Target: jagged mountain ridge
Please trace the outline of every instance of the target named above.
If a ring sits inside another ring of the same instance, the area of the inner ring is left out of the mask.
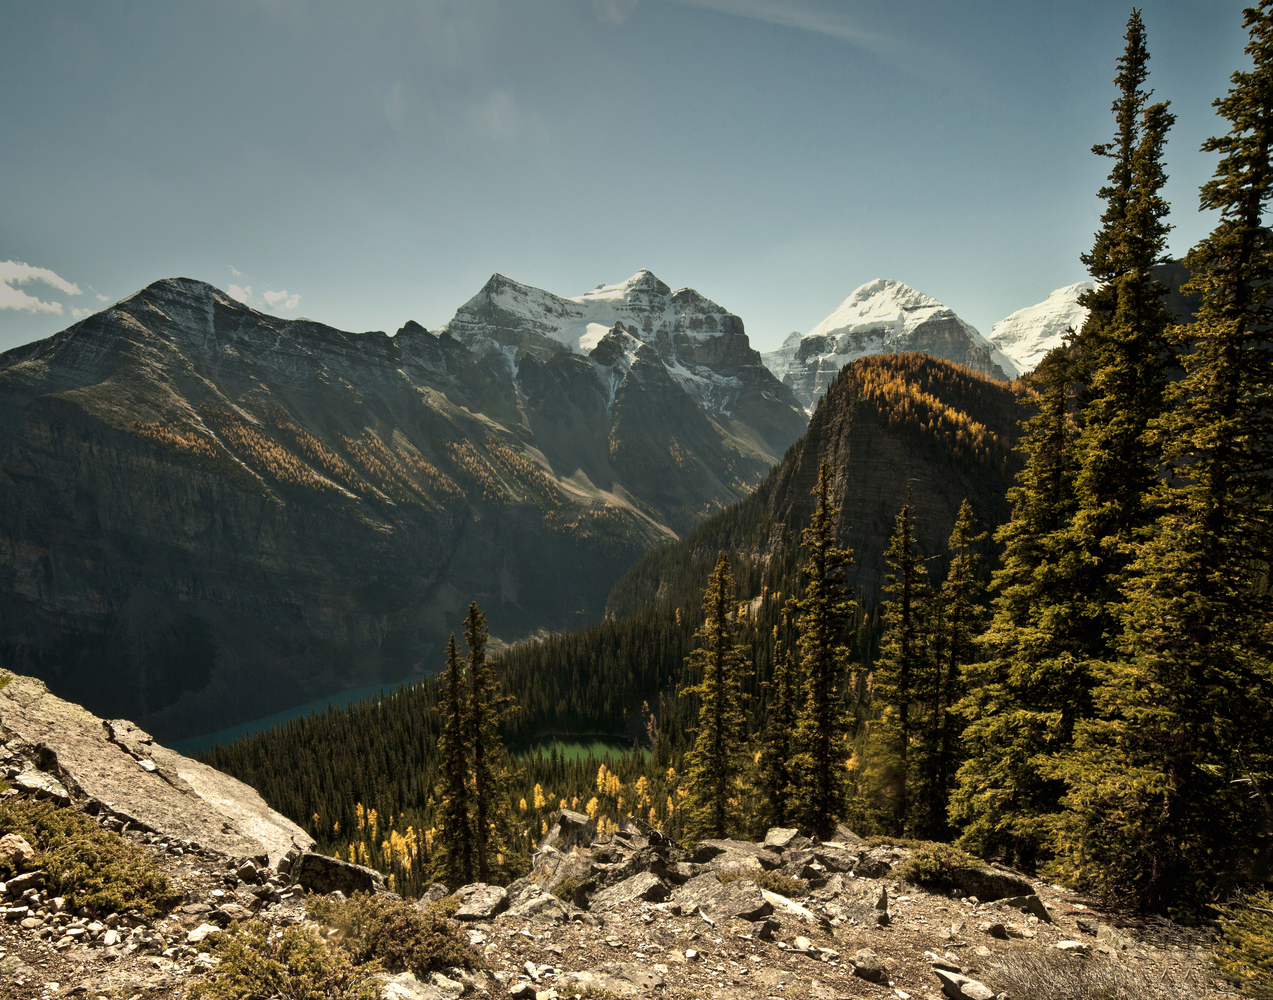
[[[845,364],[860,358],[883,354],[921,351],[965,366],[999,380],[1014,378],[1018,373],[1012,361],[974,328],[937,300],[894,279],[878,279],[859,286],[826,318],[805,335],[790,334],[779,349],[762,356],[770,370],[792,388],[799,402],[810,410]]]
[[[598,369],[612,396],[620,380],[640,357],[652,364],[657,357],[670,376],[710,418],[744,441],[760,435],[759,448],[778,454],[803,430],[800,406],[789,388],[774,378],[746,337],[743,321],[689,287],[673,290],[648,270],[643,268],[625,282],[599,286],[581,296],[566,298],[497,274],[438,331],[450,334],[481,357],[503,356],[514,373],[527,356],[546,366],[559,361],[563,354],[585,356],[609,370]]]
[[[810,523],[820,462],[827,461],[833,474],[838,543],[855,551],[846,579],[869,607],[877,602],[886,572],[882,557],[898,511],[908,501],[912,506],[917,540],[924,552],[940,561],[962,500],[968,499],[983,527],[992,529],[1008,517],[1006,494],[1021,461],[1013,449],[1021,416],[1016,388],[958,365],[920,353],[869,356],[845,365],[819,401],[806,432],[749,498],[709,520],[691,534],[643,555],[615,586],[608,601],[608,612],[617,617],[637,614],[653,606],[696,607],[718,551],[729,552],[740,587],[740,599],[753,599],[764,587],[789,593],[795,588],[802,529]]]
[[[437,336],[410,322],[395,335],[345,333],[307,320],[287,321],[255,312],[201,281],[164,280],[44,341],[0,356],[0,661],[76,695],[101,714],[134,717],[161,739],[217,729],[338,690],[436,667],[445,639],[474,599],[488,612],[494,633],[505,638],[574,626],[601,616],[605,592],[640,551],[692,528],[706,514],[746,494],[805,425],[797,406],[759,401],[759,424],[717,422],[688,394],[651,347],[621,330],[609,330],[586,356],[562,350],[545,356],[474,352],[445,330]],[[731,350],[749,350],[740,329]]]

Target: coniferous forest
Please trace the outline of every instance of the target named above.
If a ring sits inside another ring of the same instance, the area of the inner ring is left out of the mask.
[[[1245,13],[1251,63],[1216,102],[1219,134],[1203,146],[1219,159],[1200,201],[1219,221],[1185,259],[1199,307],[1191,322],[1176,321],[1152,272],[1165,258],[1171,208],[1163,197],[1172,111],[1152,94],[1145,24],[1133,11],[1116,71],[1111,139],[1093,150],[1109,164],[1100,228],[1082,260],[1098,286],[1085,298],[1090,318],[1012,391],[922,355],[868,358],[846,367],[817,408],[806,442],[851,419],[905,435],[972,480],[1005,484],[998,498],[968,497],[948,524],[924,524],[919,501],[903,503],[880,551],[854,551],[841,500],[860,473],[852,461],[805,460],[805,480],[775,470],[754,496],[640,562],[612,592],[607,622],[485,656],[485,625],[476,606],[438,676],[379,701],[308,717],[205,755],[206,761],[252,784],[331,852],[389,871],[400,891],[520,872],[553,810],[585,811],[603,831],[631,817],[681,839],[757,834],[776,824],[825,835],[843,821],[860,833],[945,840],[1145,910],[1188,915],[1273,877],[1273,617],[1268,583],[1273,531],[1273,242],[1263,220],[1273,194],[1273,10],[1266,3]],[[588,733],[622,736],[633,749],[606,759],[566,757],[551,737]],[[759,510],[808,511],[781,541]],[[800,481],[799,506],[773,499]],[[853,574],[865,564],[880,568],[869,580]]]

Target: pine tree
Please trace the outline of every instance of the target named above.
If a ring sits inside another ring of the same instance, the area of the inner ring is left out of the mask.
[[[1074,510],[1073,482],[1075,477],[1072,363],[1067,349],[1054,348],[1026,380],[1031,392],[1022,402],[1039,411],[1025,423],[1025,433],[1019,447],[1027,461],[1008,497],[1013,506],[1010,520],[994,536],[1004,548],[1001,565],[992,576],[993,614],[989,627],[978,639],[984,658],[964,664],[963,686],[967,692],[956,708],[966,722],[962,742],[967,758],[960,766],[949,812],[965,846],[977,853],[1007,853],[1023,864],[1033,864],[1049,842],[1064,786],[1051,770],[1050,756],[1070,743],[1077,719],[1091,714],[1087,667],[1068,651],[1069,624],[1084,596],[1073,592],[1064,561],[1068,557],[1064,530]]]
[[[507,759],[500,732],[500,724],[511,712],[512,699],[501,695],[493,663],[484,655],[488,632],[484,616],[476,603],[471,603],[465,622],[465,640],[468,647],[467,665],[469,692],[467,726],[471,749],[472,805],[475,828],[476,875],[479,881],[486,882],[497,872],[501,871],[509,859],[504,812],[499,808]]]
[[[911,507],[908,501],[897,514],[894,532],[883,556],[889,569],[884,588],[889,597],[882,606],[885,625],[880,657],[874,668],[872,736],[868,743],[869,768],[878,809],[886,832],[896,835],[914,832],[913,782],[911,750],[922,721],[921,691],[930,685],[935,660],[932,654],[929,616],[932,610],[932,596],[923,559],[916,548]]]
[[[469,803],[470,747],[465,709],[465,684],[453,632],[448,640],[443,727],[439,742],[443,778],[440,846],[434,856],[434,877],[451,887],[474,882],[474,836]]]
[[[774,659],[773,676],[768,686],[769,694],[768,716],[762,739],[758,767],[760,792],[766,808],[766,818],[771,826],[786,827],[790,820],[790,807],[797,701],[800,684],[792,617],[796,610],[793,602],[789,600],[784,607],[781,624],[773,626]]]
[[[937,601],[940,611],[936,626],[938,633],[935,649],[938,654],[930,705],[931,721],[926,738],[925,806],[923,813],[926,823],[923,833],[932,839],[945,839],[949,836],[948,805],[960,759],[960,736],[963,724],[953,710],[964,694],[962,679],[964,669],[976,655],[975,637],[979,635],[985,618],[981,604],[984,587],[978,575],[978,557],[974,548],[987,536],[976,531],[976,518],[966,498],[962,503],[947,546],[952,558]]]
[[[1080,728],[1075,752],[1063,767],[1069,786],[1061,868],[1068,878],[1134,899],[1146,908],[1196,907],[1236,880],[1269,870],[1270,818],[1247,792],[1269,788],[1273,762],[1273,657],[1269,624],[1273,617],[1268,585],[1273,519],[1269,488],[1273,473],[1273,245],[1261,222],[1273,196],[1273,1],[1245,11],[1253,70],[1233,74],[1231,90],[1215,104],[1231,127],[1227,135],[1209,140],[1202,149],[1222,154],[1214,179],[1202,188],[1201,207],[1221,211],[1219,225],[1186,258],[1194,277],[1186,289],[1202,294],[1203,304],[1195,322],[1182,329],[1183,379],[1169,390],[1173,408],[1154,424],[1170,476],[1154,494],[1160,514],[1154,537],[1141,545],[1127,593],[1119,660],[1108,663],[1098,698],[1100,716]]]
[[[1145,437],[1149,423],[1161,414],[1168,367],[1174,357],[1167,334],[1171,319],[1161,300],[1166,290],[1151,276],[1151,268],[1162,260],[1170,227],[1165,221],[1169,206],[1160,193],[1167,178],[1161,161],[1167,133],[1174,121],[1166,102],[1149,104],[1153,92],[1145,89],[1149,57],[1141,12],[1134,10],[1127,24],[1126,45],[1115,81],[1119,92],[1112,108],[1117,125],[1115,141],[1093,147],[1093,153],[1114,160],[1108,183],[1098,192],[1107,205],[1091,252],[1081,258],[1100,286],[1082,299],[1091,312],[1074,342],[1078,379],[1083,385],[1081,428],[1076,444],[1075,511],[1068,529],[1073,552],[1066,564],[1074,590],[1088,596],[1070,627],[1072,651],[1093,656],[1109,654],[1118,630],[1118,608],[1135,542],[1144,540],[1153,513],[1144,502],[1157,477],[1158,455]]]
[[[685,829],[690,840],[728,837],[740,824],[737,807],[738,783],[744,763],[745,716],[742,707],[741,673],[750,666],[745,647],[736,641],[738,626],[734,594],[735,586],[726,554],[722,550],[703,596],[704,624],[695,635],[700,645],[686,658],[691,674],[701,678],[698,684],[685,690],[685,694],[699,696],[700,709],[693,747],[686,754],[685,787],[687,791]]]
[[[836,547],[835,522],[840,510],[831,503],[831,473],[826,461],[820,464],[818,481],[812,492],[818,498],[810,526],[801,533],[809,561],[801,568],[807,583],[802,598],[797,601],[801,672],[804,680],[804,699],[797,716],[792,772],[794,776],[791,815],[800,826],[821,839],[829,838],[845,808],[848,749],[845,740],[849,728],[845,705],[837,682],[847,663],[846,630],[851,621],[854,602],[848,595],[843,575],[853,556],[850,550]]]

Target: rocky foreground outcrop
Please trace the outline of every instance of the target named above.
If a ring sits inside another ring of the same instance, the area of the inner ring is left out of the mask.
[[[0,689],[0,765],[9,785],[21,792],[56,801],[98,817],[112,829],[130,829],[172,840],[194,842],[225,855],[262,856],[274,864],[289,851],[306,851],[315,843],[300,827],[269,807],[253,789],[234,778],[159,745],[127,720],[104,721],[77,705],[51,695],[42,681],[15,674]]]
[[[1074,989],[1046,995],[1088,997],[1113,986],[1133,991],[1108,995],[1173,998],[1218,996],[1208,974],[1210,932],[1101,912],[1096,902],[1000,867],[976,864],[953,873],[959,887],[948,895],[930,893],[901,878],[910,848],[861,840],[843,826],[829,842],[815,841],[792,829],[771,829],[763,841],[707,840],[686,849],[644,825],[599,839],[587,817],[564,810],[553,821],[527,876],[509,885],[432,886],[414,906],[454,896],[452,928],[482,953],[489,971],[447,970],[421,982],[409,973],[386,972],[381,989],[384,1000],[449,1000],[461,997],[548,999],[567,996],[827,1000],[863,996],[901,1000],[1024,1000],[1058,984]],[[163,750],[126,722],[105,722],[48,694],[39,682],[18,676],[0,690],[0,754],[11,787],[2,796],[46,799],[90,815],[155,856],[180,899],[168,914],[74,912],[50,890],[38,859],[12,838],[0,838],[18,873],[0,886],[0,1000],[78,996],[184,1000],[194,982],[217,971],[216,938],[253,917],[277,928],[312,922],[305,901],[316,893],[385,892],[379,873],[307,850],[313,843],[239,782]]]

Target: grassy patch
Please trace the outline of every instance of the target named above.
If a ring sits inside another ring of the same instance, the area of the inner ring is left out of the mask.
[[[575,894],[580,885],[579,879],[568,877],[561,882],[552,890],[552,894],[558,898],[568,903],[572,902]]]
[[[953,874],[958,869],[983,866],[981,862],[961,849],[952,845],[930,842],[916,852],[913,857],[895,872],[899,878],[934,892],[949,892],[958,887],[958,883]]]
[[[1208,993],[1205,987],[1187,981],[1190,971],[1182,967],[1162,970],[1153,967],[1151,976],[1113,961],[1101,958],[1087,959],[1051,951],[1034,952],[1022,949],[1003,953],[985,975],[986,985],[998,992],[1007,992],[1010,996],[1036,1000],[1192,1000]]]
[[[312,928],[290,927],[280,930],[264,922],[253,920],[234,925],[233,929],[210,940],[221,964],[190,988],[191,1000],[240,1000],[252,997],[276,997],[294,1000],[378,1000],[380,965],[374,962],[356,966],[342,950],[328,947]]]
[[[173,891],[156,858],[136,844],[98,826],[92,819],[69,809],[60,809],[47,802],[13,800],[0,802],[0,834],[19,833],[39,852],[38,865],[49,873],[50,888],[58,895],[65,896],[73,910],[83,906],[95,914],[136,909],[149,916],[168,911],[182,897]],[[0,880],[15,873],[10,865],[0,860]]]
[[[772,871],[761,871],[745,872],[733,871],[724,873],[719,876],[721,884],[728,884],[742,878],[750,879],[762,888],[788,898],[795,898],[805,895],[808,889],[807,882]]]
[[[1216,954],[1216,966],[1221,975],[1241,989],[1243,994],[1255,998],[1273,998],[1273,892],[1254,893],[1237,905],[1224,910],[1221,917],[1224,939]]]
[[[423,912],[405,901],[364,893],[356,893],[348,901],[314,896],[306,907],[312,919],[341,931],[340,945],[356,964],[375,961],[394,972],[408,970],[422,979],[432,972],[454,967],[469,969],[484,968],[486,964],[480,954],[458,935],[448,922],[446,900],[431,905]]]
[[[869,847],[894,847],[915,850],[921,850],[933,846],[936,842],[925,840],[919,840],[902,837],[893,837],[881,835],[873,835],[864,839],[865,845]]]

